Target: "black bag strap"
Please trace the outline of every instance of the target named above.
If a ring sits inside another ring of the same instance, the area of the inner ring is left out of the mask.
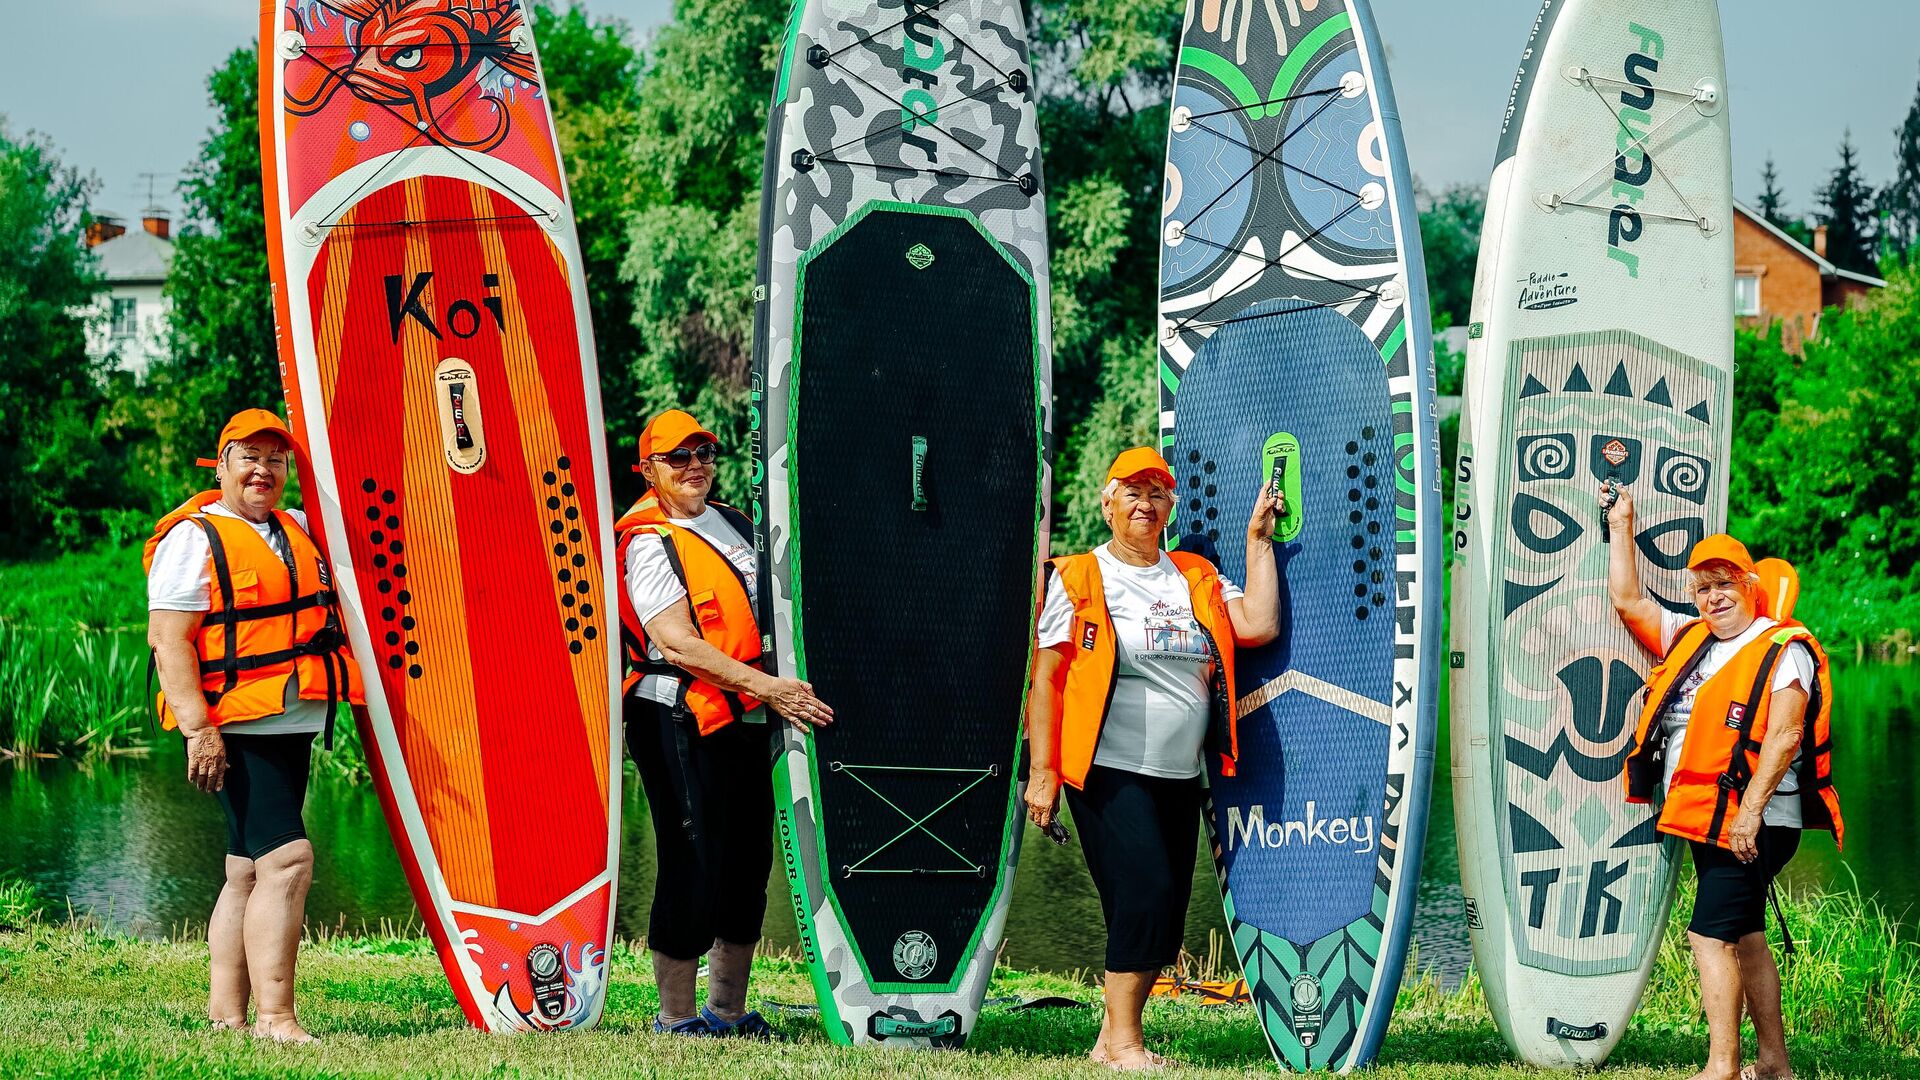
[[[1731,806],[1733,792],[1744,794],[1752,778],[1752,770],[1747,757],[1750,748],[1757,753],[1758,745],[1753,743],[1751,735],[1761,697],[1770,680],[1783,646],[1782,642],[1774,641],[1764,655],[1756,673],[1737,731],[1738,735],[1727,766],[1718,781],[1715,808],[1707,833],[1710,838],[1718,836]]]

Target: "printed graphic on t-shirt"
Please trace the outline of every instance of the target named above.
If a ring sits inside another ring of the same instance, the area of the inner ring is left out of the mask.
[[[750,545],[739,544],[726,546],[722,552],[724,556],[742,575],[749,597],[757,597],[757,562],[754,550]]]
[[[1212,657],[1206,638],[1195,619],[1187,609],[1161,601],[1154,601],[1143,623],[1144,639],[1135,659],[1195,662],[1208,662]]]

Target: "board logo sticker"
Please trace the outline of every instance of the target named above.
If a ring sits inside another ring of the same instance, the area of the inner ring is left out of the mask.
[[[1626,461],[1630,453],[1628,448],[1619,438],[1614,438],[1601,447],[1601,456],[1613,466],[1619,467]]]
[[[1550,1037],[1575,1041],[1594,1041],[1606,1038],[1608,1029],[1604,1021],[1587,1026],[1578,1026],[1550,1017],[1547,1021],[1547,1032]]]
[[[1549,310],[1578,304],[1577,285],[1570,281],[1570,272],[1540,273],[1531,271],[1516,282],[1521,286],[1517,300],[1517,307],[1522,310]]]
[[[1724,721],[1725,727],[1736,730],[1742,727],[1747,710],[1747,704],[1737,702],[1730,705]]]
[[[1323,995],[1319,981],[1309,974],[1303,973],[1293,979],[1291,986],[1294,1028],[1303,1047],[1310,1048],[1316,1044],[1324,1021],[1322,1009]]]
[[[908,262],[917,270],[924,270],[934,263],[935,256],[931,249],[924,244],[917,243],[906,252],[905,256]]]
[[[551,944],[543,943],[536,946],[528,953],[526,961],[536,1007],[548,1020],[556,1020],[564,1013],[566,993],[559,950]]]
[[[457,358],[447,358],[435,369],[436,393],[445,458],[450,468],[463,474],[472,474],[483,466],[485,458],[485,442],[476,377],[470,366]]]
[[[1472,897],[1464,897],[1464,913],[1466,922],[1469,928],[1475,930],[1483,929],[1483,923],[1480,916],[1476,899]]]
[[[924,979],[933,969],[937,960],[937,947],[932,938],[922,931],[910,930],[899,936],[893,946],[892,957],[895,968],[905,978],[912,980]]]

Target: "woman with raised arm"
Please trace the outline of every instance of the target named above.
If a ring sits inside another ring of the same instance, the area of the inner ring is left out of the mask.
[[[1263,488],[1246,527],[1248,579],[1244,592],[1201,556],[1163,550],[1162,534],[1174,506],[1174,477],[1159,453],[1142,446],[1118,455],[1102,489],[1102,512],[1113,537],[1092,551],[1054,560],[1041,614],[1028,718],[1031,763],[1026,798],[1030,820],[1043,829],[1055,829],[1062,783],[1101,902],[1107,930],[1104,1021],[1090,1057],[1115,1069],[1158,1068],[1166,1060],[1146,1049],[1140,1020],[1153,980],[1179,953],[1196,852],[1203,785],[1203,752],[1220,754],[1230,766],[1235,750],[1234,650],[1268,643],[1278,635],[1278,573],[1270,548],[1279,498]]]
[[[1798,848],[1802,829],[1828,828],[1838,842],[1844,834],[1839,802],[1832,785],[1828,723],[1832,697],[1826,656],[1810,630],[1790,618],[1792,568],[1775,559],[1761,565],[1778,571],[1763,576],[1743,544],[1724,533],[1706,537],[1692,548],[1688,560],[1693,616],[1669,611],[1645,594],[1639,581],[1631,494],[1616,486],[1607,513],[1610,546],[1609,593],[1613,607],[1638,640],[1661,660],[1649,675],[1645,703],[1625,765],[1626,797],[1633,803],[1664,796],[1657,828],[1690,843],[1699,892],[1687,933],[1697,967],[1710,1038],[1708,1061],[1694,1080],[1781,1080],[1792,1076],[1782,1018],[1779,972],[1765,936],[1765,907],[1774,879]],[[1740,1029],[1743,1003],[1755,1029],[1759,1057],[1741,1068]],[[1782,582],[1770,592],[1764,580]]]

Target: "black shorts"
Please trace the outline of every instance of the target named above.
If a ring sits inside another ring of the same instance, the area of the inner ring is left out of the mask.
[[[1200,826],[1201,779],[1166,779],[1093,765],[1082,790],[1067,786],[1064,792],[1101,905],[1108,934],[1105,969],[1112,972],[1156,972],[1177,960],[1182,944]]]
[[[252,734],[222,732],[229,768],[216,797],[227,819],[228,854],[255,860],[288,843],[307,838],[301,813],[309,782],[314,733]]]
[[[676,960],[692,960],[707,954],[716,939],[745,946],[760,940],[773,857],[773,792],[771,771],[775,734],[769,724],[733,723],[702,737],[691,720],[674,721],[670,708],[652,701],[624,697],[626,740],[645,790],[656,838],[656,882],[648,929],[648,947]]]
[[[1743,863],[1729,850],[1697,841],[1691,842],[1698,892],[1689,931],[1700,936],[1730,943],[1765,929],[1768,886],[1797,851],[1802,831],[1793,827],[1763,826],[1757,841],[1759,857],[1752,863]]]

